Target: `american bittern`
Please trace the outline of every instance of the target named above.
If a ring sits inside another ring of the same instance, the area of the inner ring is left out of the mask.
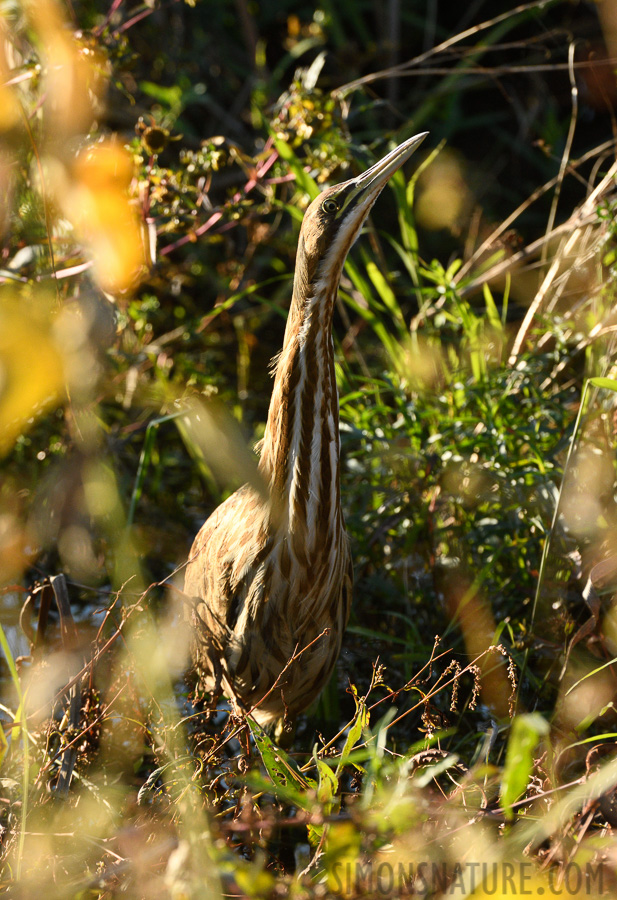
[[[216,696],[223,692],[246,707],[261,725],[304,710],[324,687],[336,662],[350,610],[353,572],[351,556],[340,501],[339,464],[339,416],[331,326],[334,303],[344,262],[372,206],[389,178],[409,157],[426,135],[420,134],[405,141],[364,174],[322,192],[307,208],[300,231],[292,299],[281,353],[276,362],[274,382],[259,466],[270,493],[267,499],[247,484],[234,493],[208,518],[194,541],[185,577],[185,593],[195,598],[193,658],[204,686]]]

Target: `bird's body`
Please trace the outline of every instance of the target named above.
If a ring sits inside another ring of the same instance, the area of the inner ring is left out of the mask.
[[[268,490],[266,497],[247,484],[238,490],[211,515],[195,538],[185,576],[185,593],[195,598],[193,658],[205,688],[217,696],[222,692],[241,702],[261,725],[304,710],[325,686],[336,661],[350,610],[353,572],[350,550],[340,503],[339,447],[339,416],[331,329],[332,313],[344,261],[373,203],[391,174],[407,159],[425,135],[418,135],[402,144],[363,175],[323,192],[307,209],[300,233],[292,299],[282,350],[276,363],[274,384],[259,466]]]

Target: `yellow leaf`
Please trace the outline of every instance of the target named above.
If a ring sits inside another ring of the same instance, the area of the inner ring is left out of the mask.
[[[357,865],[360,859],[362,836],[356,827],[350,822],[338,822],[331,825],[328,832],[328,839],[324,855],[324,863],[327,875],[327,882],[330,889],[339,896],[348,896],[355,895],[355,883],[357,871]]]
[[[105,78],[101,76],[102,66],[96,49],[78,41],[67,26],[61,5],[55,0],[31,0],[25,4],[28,17],[39,38],[41,55],[46,63],[44,68],[45,86],[44,118],[47,136],[61,148],[66,140],[75,134],[87,132],[93,120],[99,97],[105,90]]]
[[[64,378],[62,358],[45,322],[32,316],[32,310],[16,307],[6,301],[0,304],[0,455],[6,453],[12,446],[18,436],[27,430],[33,418],[61,397],[64,391]]]
[[[78,156],[69,172],[55,171],[56,191],[75,227],[78,238],[88,245],[93,256],[96,276],[103,289],[113,292],[126,290],[136,283],[145,265],[145,257],[140,223],[129,198],[129,188],[133,175],[133,163],[128,153],[114,142],[108,141],[88,148]]]
[[[13,89],[5,85],[0,85],[0,131],[7,131],[14,127],[20,120],[21,116],[19,103]]]

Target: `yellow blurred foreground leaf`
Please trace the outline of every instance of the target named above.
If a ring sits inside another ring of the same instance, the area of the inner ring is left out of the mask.
[[[112,293],[128,289],[137,282],[146,262],[139,219],[130,201],[129,189],[133,173],[133,165],[130,155],[119,145],[111,140],[88,147],[80,153],[68,171],[62,166],[52,167],[56,193],[73,225],[78,239],[88,245],[93,258],[96,279],[103,289]]]
[[[43,113],[46,135],[61,151],[65,142],[74,136],[89,130],[106,89],[106,67],[104,53],[80,33],[73,33],[66,18],[64,5],[56,0],[28,0],[24,4],[26,15],[36,34],[44,71],[44,94]]]
[[[6,453],[12,446],[19,435],[26,431],[35,416],[60,398],[64,392],[64,374],[61,354],[52,337],[50,328],[51,322],[34,317],[24,302],[24,307],[17,307],[14,302],[0,301],[0,454]]]

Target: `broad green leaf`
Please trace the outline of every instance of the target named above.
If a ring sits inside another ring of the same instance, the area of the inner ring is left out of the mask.
[[[253,898],[272,896],[275,891],[276,880],[274,876],[263,867],[263,861],[259,856],[256,860],[248,863],[239,859],[234,869],[234,880],[245,896]]]
[[[532,772],[534,763],[534,753],[541,739],[549,734],[549,727],[546,721],[537,713],[520,715],[514,719],[512,726],[507,748],[505,765],[502,778],[500,803],[508,819],[514,816],[512,806],[525,790]]]
[[[317,795],[319,802],[327,806],[331,807],[339,786],[339,782],[336,775],[328,764],[314,754],[314,758],[319,774],[319,780],[317,790]]]
[[[259,753],[266,769],[272,781],[274,793],[284,794],[286,799],[294,799],[305,807],[302,796],[309,790],[317,790],[317,783],[303,774],[293,759],[274,743],[267,734],[255,720],[248,716],[247,721]]]
[[[589,379],[589,383],[594,386],[598,388],[606,389],[615,392],[617,391],[617,380],[612,379],[605,377],[594,377]]]

